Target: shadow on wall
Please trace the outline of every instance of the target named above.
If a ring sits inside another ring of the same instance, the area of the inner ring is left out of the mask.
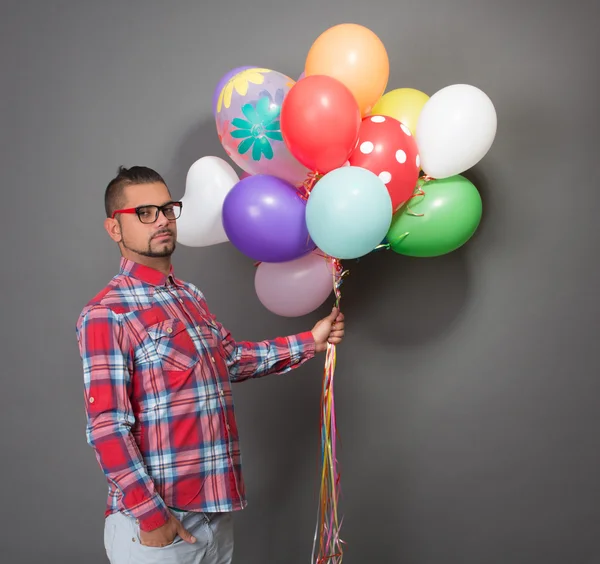
[[[468,254],[470,245],[478,245],[483,240],[488,238],[491,232],[491,225],[498,225],[494,222],[496,206],[495,193],[490,187],[488,179],[491,175],[486,173],[485,167],[481,166],[477,166],[461,174],[466,178],[477,188],[481,196],[483,203],[482,221],[478,229],[462,251]]]
[[[360,322],[372,334],[374,339],[387,346],[399,346],[423,345],[444,333],[459,314],[467,299],[469,284],[469,274],[464,252],[460,250],[448,255],[431,259],[420,259],[401,256],[390,250],[376,253],[363,258],[358,262],[345,261],[344,266],[351,271],[342,288],[343,306],[347,315]]]
[[[216,129],[215,120],[211,117],[195,124],[188,129],[177,149],[171,166],[168,172],[168,181],[175,195],[179,197],[184,194],[186,177],[188,171],[192,164],[202,157],[209,156],[215,156],[224,160],[234,168],[239,176],[242,171],[226,154],[219,140]]]
[[[354,319],[359,321],[382,343],[389,346],[422,346],[444,334],[460,314],[469,297],[471,277],[469,256],[474,248],[486,235],[487,227],[493,216],[493,206],[489,205],[487,180],[481,170],[473,170],[464,174],[480,191],[484,205],[484,214],[478,230],[466,245],[447,255],[431,258],[415,258],[403,256],[388,250],[377,251],[357,261],[344,261],[344,265],[350,272],[342,288],[343,309]]]

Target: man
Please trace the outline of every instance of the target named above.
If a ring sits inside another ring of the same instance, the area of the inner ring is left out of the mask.
[[[233,552],[232,512],[247,506],[232,397],[231,384],[254,377],[287,372],[327,349],[327,343],[340,344],[344,334],[344,316],[335,309],[309,331],[297,335],[258,342],[236,342],[211,313],[200,289],[175,277],[170,258],[176,247],[177,223],[182,203],[173,201],[161,175],[146,167],[121,168],[105,190],[106,230],[121,252],[120,272],[84,308],[77,322],[77,337],[83,364],[87,438],[109,483],[105,525],[105,547],[111,564],[143,563],[230,564]]]

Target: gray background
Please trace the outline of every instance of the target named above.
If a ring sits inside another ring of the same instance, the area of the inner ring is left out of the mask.
[[[159,170],[180,198],[189,166],[202,155],[226,156],[218,142],[211,113],[211,91],[222,74],[234,67],[252,63],[298,76],[311,43],[326,27],[349,20],[369,26],[383,39],[392,61],[389,89],[409,85],[430,93],[459,81],[482,87],[495,103],[500,125],[494,146],[483,162],[468,174],[484,195],[485,219],[476,237],[460,251],[434,260],[410,260],[385,251],[346,265],[352,272],[343,287],[348,337],[340,349],[336,388],[341,448],[344,526],[347,563],[468,564],[594,564],[600,561],[600,499],[598,446],[600,387],[597,367],[600,269],[598,265],[598,204],[597,17],[590,2],[459,0],[332,0],[118,1],[3,1],[0,22],[2,105],[0,168],[2,176],[2,391],[0,395],[2,513],[0,556],[3,563],[103,562],[102,529],[106,486],[91,449],[85,443],[81,366],[73,329],[81,308],[117,271],[119,254],[103,230],[103,189],[119,165],[145,164]],[[310,561],[318,485],[318,410],[322,358],[289,375],[241,384],[235,390],[250,506],[236,517],[236,563],[302,563]],[[301,319],[280,319],[263,308],[253,292],[253,263],[227,244],[204,249],[179,248],[174,258],[178,275],[201,286],[218,318],[239,338],[260,339],[307,329],[327,308]]]

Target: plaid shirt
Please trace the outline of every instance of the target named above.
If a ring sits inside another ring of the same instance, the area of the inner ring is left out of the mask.
[[[169,519],[168,507],[205,512],[220,512],[241,509],[247,505],[241,469],[240,449],[230,383],[270,374],[286,372],[302,364],[316,353],[312,332],[260,342],[236,342],[209,311],[203,295],[194,285],[184,282],[153,269],[122,258],[120,272],[105,289],[86,305],[77,321],[77,337],[83,364],[85,406],[87,419],[86,436],[109,483],[106,515],[118,511],[134,516],[144,531],[154,530]]]

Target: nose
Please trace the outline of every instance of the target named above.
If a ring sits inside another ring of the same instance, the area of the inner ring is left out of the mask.
[[[167,226],[170,222],[166,217],[164,213],[164,211],[160,210],[158,216],[158,217],[155,223],[157,227],[162,227]]]

